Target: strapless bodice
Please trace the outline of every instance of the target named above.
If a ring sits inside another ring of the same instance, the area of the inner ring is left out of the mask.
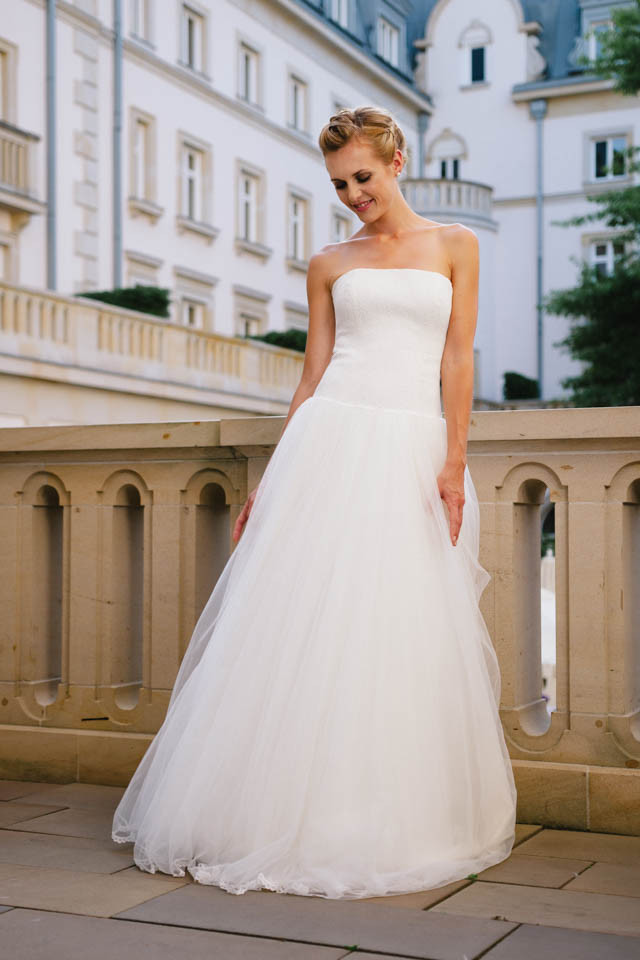
[[[453,290],[451,282],[443,273],[415,268],[362,268],[349,269],[334,282],[332,290],[336,327],[333,354],[313,394],[346,402],[396,410],[400,409],[440,417],[440,365],[450,317]]]

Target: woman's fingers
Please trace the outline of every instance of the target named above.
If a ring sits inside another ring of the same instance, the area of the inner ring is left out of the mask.
[[[248,519],[256,496],[257,488],[255,488],[249,495],[235,523],[232,536],[234,541],[237,541],[240,537],[243,531],[245,525]]]
[[[446,492],[441,496],[447,507],[449,518],[450,535],[452,543],[455,546],[457,542],[462,523],[464,503],[464,499],[455,494],[447,494]]]

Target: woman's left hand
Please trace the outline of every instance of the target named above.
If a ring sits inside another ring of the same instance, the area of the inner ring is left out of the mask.
[[[440,495],[448,509],[451,541],[453,545],[456,545],[462,522],[465,499],[464,490],[464,480],[465,464],[461,462],[455,463],[447,461],[437,478]]]

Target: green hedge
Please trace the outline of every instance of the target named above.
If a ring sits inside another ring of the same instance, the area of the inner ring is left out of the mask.
[[[539,397],[538,381],[513,371],[507,371],[504,373],[503,400],[514,400],[535,399]]]
[[[298,329],[292,327],[285,331],[270,331],[262,335],[249,335],[247,339],[259,340],[271,344],[285,348],[299,351],[304,353],[306,347],[307,331]]]
[[[170,289],[147,285],[136,284],[132,287],[117,288],[112,290],[81,292],[74,294],[77,296],[101,301],[121,307],[165,318],[169,318]]]

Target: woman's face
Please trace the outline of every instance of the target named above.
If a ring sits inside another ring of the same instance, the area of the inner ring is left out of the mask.
[[[374,152],[368,143],[352,138],[345,146],[325,156],[325,164],[332,182],[341,201],[365,222],[377,219],[392,203],[397,186],[397,174],[402,168],[402,154],[398,149],[391,163],[386,165]]]

